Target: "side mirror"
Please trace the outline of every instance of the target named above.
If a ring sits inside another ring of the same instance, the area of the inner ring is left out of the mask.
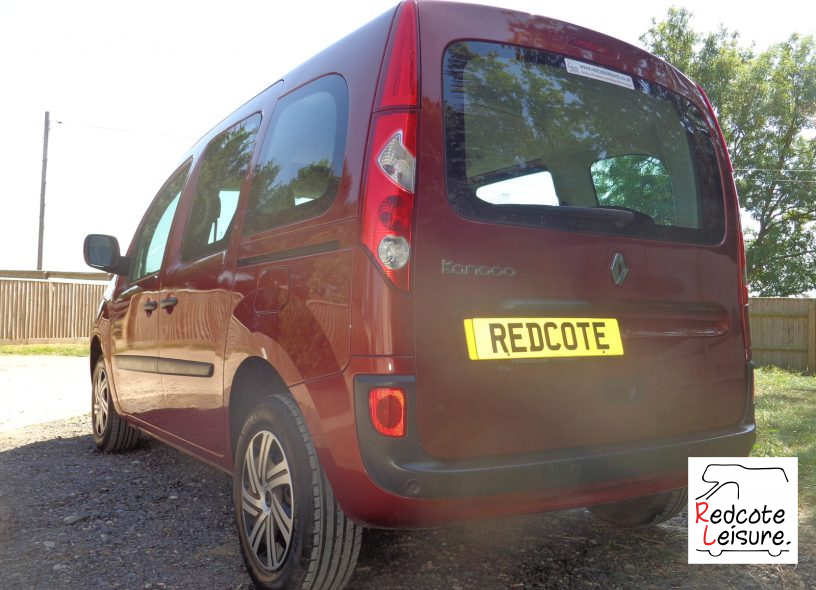
[[[86,264],[93,268],[119,275],[128,275],[130,268],[130,261],[128,257],[121,256],[118,241],[115,237],[106,235],[96,234],[91,234],[85,237],[83,248],[83,253]]]

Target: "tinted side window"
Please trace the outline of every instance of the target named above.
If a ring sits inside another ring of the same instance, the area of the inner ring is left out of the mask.
[[[187,261],[225,248],[230,233],[232,222],[237,206],[240,189],[248,171],[258,129],[262,115],[256,114],[230,128],[212,140],[205,151],[195,187],[192,206],[182,246],[182,257]]]
[[[348,90],[345,82],[340,76],[332,75],[320,79],[291,93],[280,100],[264,142],[255,172],[244,227],[244,233],[251,234],[276,226],[318,215],[328,210],[336,195],[342,170],[348,120]]]
[[[133,257],[131,280],[137,280],[143,277],[157,272],[160,268],[173,219],[181,193],[190,170],[191,163],[187,162],[172,176],[158,194],[145,219]]]

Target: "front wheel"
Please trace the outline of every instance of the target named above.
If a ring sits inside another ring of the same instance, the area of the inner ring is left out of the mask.
[[[298,408],[288,396],[276,395],[270,397],[252,411],[246,419],[237,444],[233,486],[234,508],[242,554],[249,573],[258,587],[265,589],[339,590],[346,585],[355,567],[360,547],[362,529],[346,517],[337,503],[318,461],[314,447]]]
[[[94,441],[98,449],[106,453],[122,452],[133,449],[139,442],[140,434],[138,430],[127,423],[117,414],[113,401],[109,377],[103,360],[101,357],[96,364],[92,376],[92,421]]]
[[[687,505],[687,488],[681,488],[656,494],[615,503],[593,506],[589,508],[594,516],[610,524],[624,528],[636,528],[656,525],[666,521],[677,515]]]

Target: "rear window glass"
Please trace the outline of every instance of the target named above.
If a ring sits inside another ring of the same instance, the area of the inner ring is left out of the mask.
[[[328,210],[338,191],[342,169],[348,120],[348,91],[345,81],[338,75],[329,75],[298,89],[281,99],[276,107],[255,171],[244,227],[244,234],[253,234],[273,227],[316,216]]]
[[[483,42],[458,42],[446,49],[444,74],[446,162],[449,197],[455,209],[467,217],[506,223],[700,243],[718,243],[723,234],[723,199],[709,127],[700,111],[684,98],[646,80],[572,62],[570,71],[589,72],[590,76],[568,72],[564,56],[533,49]]]
[[[635,209],[648,215],[658,224],[669,226],[678,224],[677,205],[671,183],[671,177],[665,164],[658,157],[638,155],[617,156],[594,162],[590,168],[593,185],[600,205],[621,207]]]
[[[551,174],[545,170],[521,176],[516,176],[506,179],[481,185],[476,190],[476,197],[486,202],[493,204],[542,205],[551,205],[555,206],[559,204]]]

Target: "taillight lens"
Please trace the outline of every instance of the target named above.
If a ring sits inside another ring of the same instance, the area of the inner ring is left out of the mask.
[[[380,75],[380,85],[378,91],[377,109],[381,109],[408,106],[417,106],[419,97],[417,25],[416,3],[412,0],[401,3],[398,9],[389,39],[382,71]]]
[[[416,168],[416,114],[412,112],[389,112],[375,116],[369,147],[369,158],[364,193],[364,204],[361,241],[394,285],[408,291],[410,284],[410,266]]]
[[[403,437],[406,432],[406,400],[404,391],[397,388],[374,388],[369,391],[369,412],[371,421],[376,431],[383,435],[391,437]]]
[[[381,171],[397,186],[410,193],[414,193],[415,167],[415,157],[406,147],[403,142],[403,133],[400,129],[390,138],[377,157],[377,163]]]
[[[367,153],[365,182],[362,195],[362,220],[361,241],[393,285],[405,291],[409,290],[416,177],[417,131],[417,111],[419,103],[419,69],[417,8],[414,0],[406,0],[398,7],[389,37],[380,76]]]

